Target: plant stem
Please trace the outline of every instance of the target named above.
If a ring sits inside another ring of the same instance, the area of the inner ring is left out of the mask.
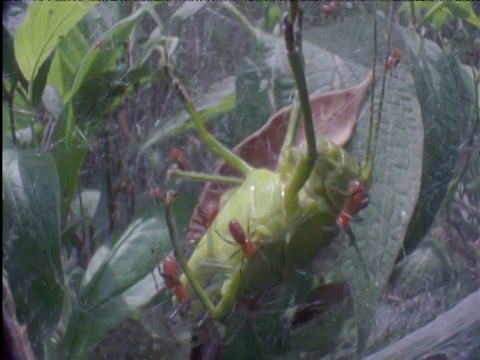
[[[11,85],[10,91],[8,92],[5,85],[5,80],[3,83],[3,91],[7,100],[10,120],[10,123],[11,133],[13,145],[17,146],[16,130],[15,130],[14,109],[13,111],[14,106],[13,103],[14,99],[14,95],[17,84],[17,80],[16,81],[15,79]],[[35,137],[34,133],[32,133],[34,138]]]

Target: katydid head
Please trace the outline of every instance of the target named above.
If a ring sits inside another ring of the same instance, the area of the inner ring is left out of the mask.
[[[311,175],[304,188],[305,192],[313,199],[327,199],[331,206],[333,213],[338,213],[344,206],[346,200],[349,196],[349,186],[352,181],[358,179],[361,183],[366,184],[362,175],[362,169],[358,162],[349,155],[347,151],[326,139],[321,139],[318,143],[317,149],[318,153],[318,157]]]

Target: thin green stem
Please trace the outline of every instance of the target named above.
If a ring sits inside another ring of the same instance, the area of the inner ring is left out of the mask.
[[[235,185],[241,185],[245,180],[237,177],[224,176],[202,173],[183,171],[176,169],[172,169],[168,171],[168,175],[172,177],[181,178],[195,181],[208,182],[221,183]]]
[[[200,299],[207,309],[212,313],[215,311],[215,307],[192,271],[188,265],[187,260],[180,247],[172,210],[174,201],[176,194],[174,191],[168,191],[166,198],[166,220],[170,238],[174,254],[188,280],[200,298]]]
[[[165,73],[167,77],[171,82],[174,90],[181,101],[185,109],[190,115],[202,139],[208,148],[208,149],[238,170],[242,175],[247,176],[253,169],[251,166],[219,142],[215,137],[210,134],[204,125],[202,120],[192,101],[191,100],[182,84],[172,76],[169,66],[165,66]]]
[[[109,138],[110,134],[108,126],[103,133],[104,148],[105,170],[105,177],[107,192],[108,215],[109,227],[109,233],[111,233],[115,230],[117,223],[116,219],[117,213],[117,200],[115,194],[113,182],[113,173],[112,167],[113,157],[111,153],[110,141]]]

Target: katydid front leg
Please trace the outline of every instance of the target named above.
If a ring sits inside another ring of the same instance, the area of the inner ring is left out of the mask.
[[[186,179],[194,181],[220,183],[232,185],[241,185],[243,182],[245,180],[237,177],[229,176],[214,175],[203,173],[184,171],[176,169],[170,169],[167,173],[168,177],[173,177]]]
[[[288,182],[285,193],[285,207],[289,216],[294,213],[298,200],[298,194],[310,176],[316,162],[317,154],[315,132],[308,92],[304,71],[303,61],[301,51],[301,28],[303,17],[303,12],[302,7],[290,2],[290,16],[285,13],[284,20],[284,34],[288,57],[293,74],[299,98],[300,106],[304,122],[305,135],[307,147],[307,152],[306,156],[301,156],[299,160],[292,177]],[[296,25],[295,32],[293,26]]]
[[[168,65],[166,65],[164,69],[167,77],[170,81],[174,90],[181,101],[185,109],[190,115],[203,141],[209,150],[224,160],[240,172],[243,176],[247,176],[253,169],[251,166],[223,145],[211,135],[205,127],[198,112],[183,86],[178,80],[174,78]]]

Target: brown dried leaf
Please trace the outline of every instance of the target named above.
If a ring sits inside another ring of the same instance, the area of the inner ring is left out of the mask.
[[[357,122],[361,106],[373,80],[372,72],[370,72],[366,79],[361,83],[355,86],[325,93],[314,92],[310,99],[314,124],[317,137],[325,137],[340,146],[345,145],[351,138]],[[265,125],[257,131],[245,139],[234,148],[234,152],[254,167],[263,167],[275,170],[278,162],[278,158],[286,133],[291,106],[287,106],[272,115]],[[194,244],[199,241],[206,229],[201,229],[198,224],[202,224],[202,216],[205,212],[206,203],[218,203],[221,195],[231,186],[222,184],[208,182],[199,198],[199,202],[194,211],[187,235],[188,241]],[[228,176],[237,175],[239,173],[227,163],[223,162],[215,169],[215,174]],[[295,145],[300,146],[305,138],[302,121],[296,140]]]

